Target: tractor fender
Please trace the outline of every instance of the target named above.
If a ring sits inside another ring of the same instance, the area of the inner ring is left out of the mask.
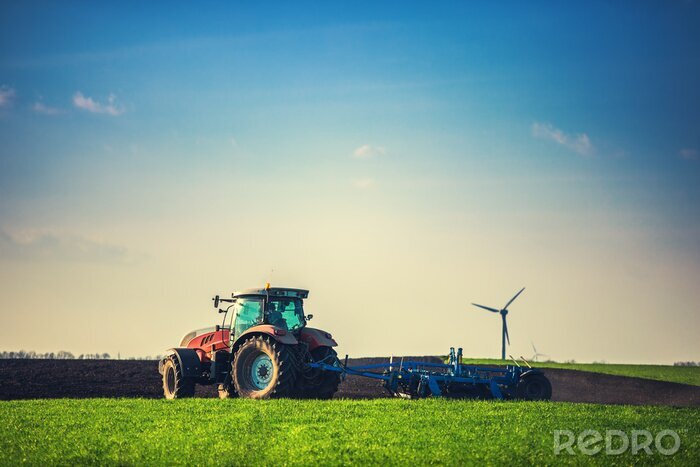
[[[319,329],[311,328],[303,328],[300,333],[299,339],[308,345],[310,351],[318,347],[335,347],[339,344],[332,338],[331,334]]]
[[[290,345],[294,345],[298,344],[298,340],[294,336],[294,335],[279,327],[268,324],[263,324],[261,325],[253,326],[240,335],[233,344],[231,352],[235,353],[240,344],[252,336],[268,336],[280,343]]]
[[[174,348],[167,350],[164,356],[159,362],[159,372],[163,375],[163,367],[167,359],[173,357],[178,359],[184,377],[200,377],[202,374],[202,367],[200,359],[196,349],[186,348]]]

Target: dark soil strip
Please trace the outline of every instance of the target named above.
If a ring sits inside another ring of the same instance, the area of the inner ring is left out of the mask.
[[[0,400],[55,398],[127,397],[162,398],[161,378],[157,370],[157,361],[95,360],[0,360]],[[688,406],[700,406],[700,387],[675,383],[562,369],[547,369],[546,374],[553,385],[553,400],[558,401],[615,404]],[[336,398],[371,398],[390,397],[378,381],[366,378],[348,376],[341,386]],[[349,365],[360,365],[383,362],[388,362],[386,358],[350,359]],[[215,397],[215,388],[198,386],[197,397]],[[433,357],[422,357],[426,361],[440,361]]]

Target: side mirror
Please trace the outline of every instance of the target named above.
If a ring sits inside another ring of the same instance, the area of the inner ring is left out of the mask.
[[[309,321],[313,318],[313,314],[310,314],[306,316],[306,321]]]
[[[218,308],[220,299],[219,295],[217,295],[212,299],[214,302],[214,307],[217,308]]]
[[[218,332],[222,329],[221,328],[220,325],[216,325],[215,331]]]
[[[219,309],[218,312],[221,313],[225,313],[228,311],[224,309]]]

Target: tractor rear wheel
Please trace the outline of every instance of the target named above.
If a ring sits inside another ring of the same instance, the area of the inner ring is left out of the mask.
[[[552,389],[551,384],[547,378],[542,374],[536,373],[534,374],[525,374],[520,380],[517,386],[516,393],[518,399],[529,400],[550,400],[552,395]]]
[[[176,356],[168,358],[163,367],[163,385],[164,395],[166,399],[172,399],[193,397],[195,392],[195,384],[194,380],[183,376],[179,360]]]
[[[331,399],[338,390],[340,382],[340,373],[332,371],[317,370],[316,374],[311,378],[307,380],[304,389],[304,397],[320,399]],[[318,347],[310,352],[314,362],[324,362],[332,365],[337,359],[337,354],[331,347]]]
[[[289,397],[294,394],[298,372],[292,352],[286,345],[278,343],[268,337],[256,336],[248,339],[239,347],[234,357],[232,376],[233,380],[233,387],[240,397],[254,399],[263,399]]]

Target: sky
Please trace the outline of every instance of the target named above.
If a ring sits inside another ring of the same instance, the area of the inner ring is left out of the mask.
[[[125,357],[161,354],[189,331],[220,322],[210,297],[264,284],[311,289],[306,312],[315,314],[312,325],[333,333],[341,353],[353,356],[445,354],[452,345],[475,357],[500,357],[500,317],[469,305],[473,302],[499,308],[523,286],[527,290],[509,307],[510,355],[531,357],[533,347],[554,360],[667,363],[700,359],[700,39],[700,3],[689,1],[607,2],[231,2],[190,4],[177,2],[54,2],[4,1],[0,18],[0,350],[70,351],[74,354],[104,352]]]

